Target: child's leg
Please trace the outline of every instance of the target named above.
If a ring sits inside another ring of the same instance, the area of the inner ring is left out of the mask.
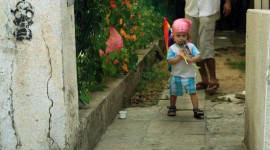
[[[198,109],[199,107],[198,97],[196,93],[191,93],[193,94],[190,94],[191,101],[193,106],[193,109]]]
[[[170,107],[169,105],[168,109],[169,107],[168,116],[175,116],[176,114],[176,104],[177,96],[181,96],[183,95],[182,78],[180,77],[171,76],[170,83]]]
[[[196,93],[192,93],[191,95],[190,93],[191,100],[193,107],[194,117],[200,119],[202,118],[200,117],[204,115],[204,112],[203,111],[199,109],[199,104],[198,97]]]
[[[174,106],[176,106],[176,102],[177,96],[173,95],[171,95],[170,98],[170,106],[176,107]]]
[[[171,95],[170,98],[170,106],[167,108],[169,108],[168,112],[168,116],[176,116],[176,102],[177,96],[173,95]]]

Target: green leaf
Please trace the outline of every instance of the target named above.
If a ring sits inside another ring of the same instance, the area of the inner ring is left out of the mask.
[[[85,94],[81,95],[80,94],[79,99],[80,101],[85,104],[86,102],[88,105],[91,100],[91,97],[89,95]]]

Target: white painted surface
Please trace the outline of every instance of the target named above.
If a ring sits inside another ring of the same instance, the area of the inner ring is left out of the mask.
[[[270,79],[269,75],[270,65],[270,45],[270,10],[249,10],[247,14],[247,25],[246,48],[246,129],[246,133],[245,137],[247,142],[248,149],[261,150],[266,150],[270,149],[269,140],[270,142],[270,116],[269,112],[270,106],[270,91],[269,87]]]
[[[0,149],[73,149],[76,142],[76,133],[78,126],[78,105],[77,84],[76,69],[75,46],[74,17],[73,6],[67,7],[67,0],[55,1],[48,0],[40,1],[29,1],[34,8],[33,25],[30,26],[33,36],[32,40],[16,41],[12,34],[15,28],[13,22],[14,16],[10,13],[10,9],[14,9],[18,1],[10,0],[0,0],[0,62],[0,85],[0,115],[1,119],[0,126]]]

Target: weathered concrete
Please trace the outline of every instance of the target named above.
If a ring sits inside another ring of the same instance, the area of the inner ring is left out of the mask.
[[[269,80],[270,62],[270,25],[270,10],[248,10],[247,17],[247,24],[246,47],[246,117],[246,121],[245,137],[247,145],[250,150],[266,150],[270,149],[270,116],[269,112],[270,104],[270,84]]]
[[[73,5],[67,7],[67,0],[53,1],[32,1],[0,0],[1,5],[0,14],[0,87],[0,149],[10,150],[17,149],[74,149],[76,142],[76,136],[78,125],[78,105],[77,82],[76,69],[74,12]]]
[[[155,54],[160,50],[158,46],[158,42],[154,42],[153,44],[148,45],[148,48],[135,51],[138,53],[139,59],[137,66],[137,72],[131,72],[126,75],[119,78],[113,78],[104,83],[109,86],[103,91],[99,92],[95,92],[91,94],[92,100],[90,103],[79,110],[80,120],[80,130],[78,136],[78,140],[77,149],[84,150],[93,149],[99,141],[102,135],[103,135],[107,128],[113,121],[119,110],[121,110],[125,105],[126,101],[130,98],[133,93],[136,86],[140,80],[144,67],[151,67],[156,60]]]
[[[95,148],[95,150],[151,150],[155,149],[194,150],[203,150],[201,149],[210,150],[245,150],[245,146],[243,142],[244,136],[244,103],[232,103],[237,100],[231,96],[232,102],[220,101],[213,102],[205,99],[205,95],[203,91],[199,91],[198,94],[201,108],[204,109],[206,114],[204,119],[200,120],[193,118],[192,107],[189,95],[185,95],[184,97],[178,97],[177,104],[178,111],[176,117],[167,117],[167,107],[169,104],[169,100],[160,100],[157,106],[148,107],[126,108],[127,112],[127,119],[119,119],[119,116],[116,116],[114,122],[110,125],[98,144]],[[164,89],[163,95],[168,94],[168,89]]]

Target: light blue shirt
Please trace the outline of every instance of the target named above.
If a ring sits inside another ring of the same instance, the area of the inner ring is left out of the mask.
[[[192,64],[191,63],[187,64],[186,63],[184,59],[181,59],[181,61],[173,65],[171,65],[171,75],[176,76],[182,77],[183,78],[196,77],[196,70]],[[178,49],[181,48],[176,44],[172,44],[174,45],[171,45],[167,54],[167,60],[170,59],[177,57],[178,53]],[[200,53],[199,51],[194,44],[188,42],[187,45],[190,51],[191,55],[187,54],[188,53],[184,51],[187,57],[193,57],[199,55]]]

